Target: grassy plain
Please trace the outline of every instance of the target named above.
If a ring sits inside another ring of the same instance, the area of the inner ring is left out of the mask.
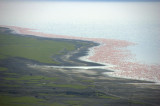
[[[61,55],[63,54],[62,51],[70,51],[75,49],[74,44],[73,44],[69,42],[61,41],[57,41],[42,39],[38,39],[35,37],[16,36],[15,36],[3,33],[1,33],[0,36],[0,59],[5,59],[9,57],[19,57],[33,60],[44,63],[56,63],[52,57],[53,56],[57,55]]]

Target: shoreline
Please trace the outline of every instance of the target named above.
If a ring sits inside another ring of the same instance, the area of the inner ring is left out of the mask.
[[[31,35],[24,35],[17,33],[14,32],[14,30],[4,27],[0,27],[0,30],[1,34],[9,34],[11,36],[22,36],[26,38],[34,38],[38,40],[49,40],[55,42],[53,41],[60,42],[68,42],[72,44],[75,48],[73,50],[69,51],[65,50],[65,49],[60,51],[59,54],[52,55],[50,58],[51,58],[56,62],[57,62],[57,64],[55,63],[45,63],[30,59],[21,57],[15,57],[15,59],[20,59],[25,61],[29,61],[29,64],[31,61],[31,63],[39,65],[58,66],[65,66],[69,67],[82,66],[86,66],[90,67],[97,66],[97,67],[104,66],[104,65],[98,63],[90,62],[85,61],[77,59],[81,56],[83,56],[87,55],[86,52],[91,47],[96,46],[99,44],[90,41],[74,40],[70,39],[54,38],[48,38],[42,37]],[[62,52],[62,56],[61,54]],[[14,57],[13,58],[14,60]]]
[[[135,62],[127,61],[134,58],[134,55],[128,50],[127,49],[128,46],[133,46],[137,44],[131,42],[120,40],[111,39],[93,38],[85,38],[81,37],[65,36],[61,35],[47,34],[40,32],[36,32],[32,31],[33,29],[24,28],[13,26],[3,26],[11,29],[15,31],[15,33],[17,33],[25,35],[33,35],[42,37],[53,38],[57,38],[70,39],[79,40],[90,41],[95,42],[101,44],[98,46],[92,47],[89,52],[87,56],[84,56],[80,58],[80,60],[93,62],[96,63],[104,64],[110,67],[107,67],[107,69],[114,70],[115,71],[106,75],[109,75],[115,77],[125,78],[130,79],[135,79],[139,80],[152,81],[158,83],[160,83],[160,74],[159,69],[160,71],[160,65],[155,65],[141,64],[137,62]]]

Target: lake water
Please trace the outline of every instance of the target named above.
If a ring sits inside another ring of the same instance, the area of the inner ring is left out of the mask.
[[[25,1],[21,2],[15,1],[0,1],[0,25],[18,26],[23,27],[37,29],[34,31],[37,31],[54,34],[64,35],[79,36],[83,37],[115,39],[130,41],[136,43],[138,44],[127,48],[132,51],[132,53],[136,55],[136,60],[142,63],[153,64],[160,64],[160,16],[159,12],[160,8],[160,2],[51,2]]]

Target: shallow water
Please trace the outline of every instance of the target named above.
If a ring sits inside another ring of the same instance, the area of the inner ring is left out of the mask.
[[[160,7],[160,2],[41,2],[33,1],[28,2],[28,1],[23,2],[13,1],[15,2],[9,1],[0,1],[0,15],[1,13],[0,25],[10,25],[30,28],[37,29],[36,31],[55,34],[64,35],[79,36],[83,37],[115,39],[125,40],[133,42],[137,44],[136,46],[131,46],[127,48],[136,56],[134,60],[142,63],[153,64],[160,64],[160,29],[159,31],[160,25],[160,20],[159,22],[160,17],[159,13]]]

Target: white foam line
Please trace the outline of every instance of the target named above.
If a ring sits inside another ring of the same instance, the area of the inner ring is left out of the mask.
[[[32,65],[28,64],[28,66],[33,67],[37,67],[41,66],[39,67],[50,68],[54,68],[67,69],[106,69],[107,66],[54,66],[40,65]]]

